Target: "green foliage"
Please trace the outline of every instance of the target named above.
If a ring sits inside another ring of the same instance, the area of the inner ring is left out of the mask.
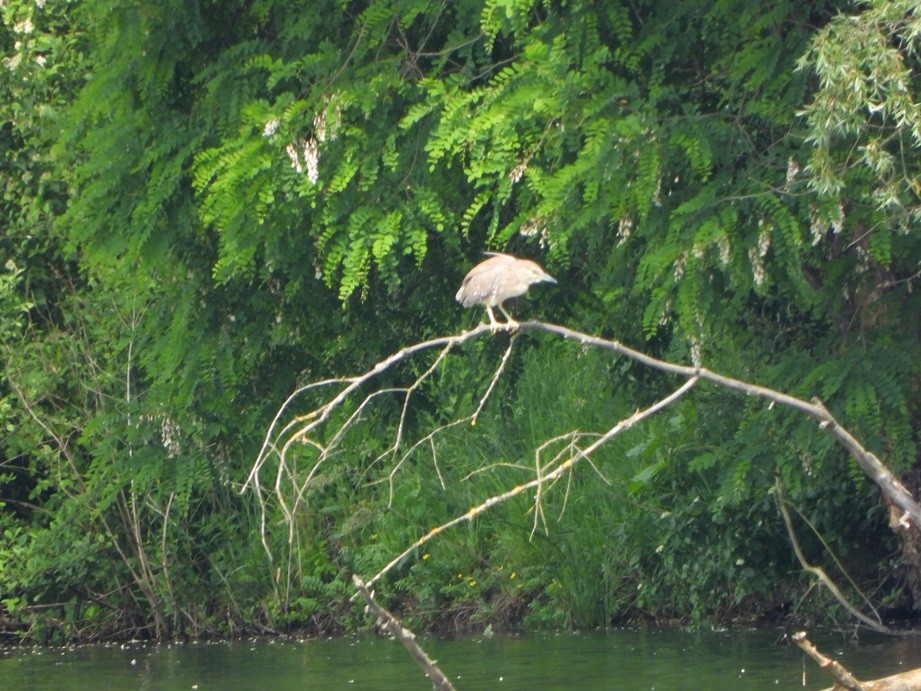
[[[532,472],[534,448],[557,434],[602,431],[671,386],[641,368],[542,340],[521,345],[476,428],[443,435],[436,447],[445,489],[422,450],[410,455],[391,497],[380,455],[388,448],[400,404],[387,398],[315,478],[286,568],[265,563],[252,496],[236,496],[275,408],[301,383],[360,370],[388,352],[462,322],[452,298],[461,275],[484,248],[541,256],[560,288],[515,309],[614,337],[676,361],[694,362],[807,398],[817,396],[885,462],[901,471],[917,461],[918,189],[917,28],[908,2],[871,2],[854,12],[850,3],[735,0],[549,3],[526,0],[205,3],[13,2],[3,4],[0,140],[4,269],[0,285],[2,357],[0,498],[13,512],[4,518],[0,583],[6,611],[31,624],[34,635],[86,637],[109,631],[157,636],[232,632],[256,624],[334,628],[358,621],[344,601],[350,571],[373,572],[421,534]],[[633,617],[678,617],[701,623],[788,600],[798,584],[768,490],[780,476],[791,498],[840,555],[864,543],[883,544],[865,479],[808,420],[705,389],[591,459],[610,486],[585,466],[544,499],[549,531],[531,541],[532,504],[523,498],[414,557],[381,591],[429,625],[525,620],[551,626],[599,626]],[[502,345],[487,342],[450,358],[434,387],[418,392],[405,432],[414,439],[477,404]],[[270,534],[274,553],[286,553],[287,530]]]
[[[916,8],[912,2],[870,2],[855,16],[839,15],[818,33],[810,49],[799,61],[800,68],[814,71],[819,79],[819,89],[803,111],[809,126],[809,137],[815,143],[808,168],[810,186],[822,197],[842,201],[858,193],[853,200],[874,210],[869,215],[879,224],[884,218],[891,226],[877,234],[909,232],[919,221],[916,157],[913,152],[921,143],[921,111],[912,95],[915,88],[919,53]],[[838,219],[823,215],[823,223],[841,223]],[[890,256],[876,259],[883,265],[889,264]]]

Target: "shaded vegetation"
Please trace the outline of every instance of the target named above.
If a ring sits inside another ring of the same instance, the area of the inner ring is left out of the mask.
[[[239,493],[275,409],[299,384],[364,369],[405,344],[462,328],[478,318],[452,302],[460,279],[485,248],[537,257],[561,284],[515,309],[808,398],[815,396],[906,481],[919,477],[919,205],[918,20],[914,3],[718,0],[609,2],[513,0],[134,3],[7,0],[1,9],[0,152],[2,156],[0,326],[4,375],[0,381],[0,625],[8,637],[50,641],[125,636],[165,638],[301,628],[324,632],[362,625],[362,612],[348,603],[351,572],[373,572],[421,534],[518,478],[522,471],[495,463],[530,464],[534,446],[565,430],[599,431],[663,393],[664,379],[637,366],[538,338],[519,349],[478,425],[443,437],[437,450],[444,488],[426,456],[411,457],[391,498],[376,459],[387,447],[401,403],[384,399],[312,484],[287,573],[265,559],[253,496]],[[827,621],[843,615],[800,574],[769,491],[779,477],[801,515],[804,547],[831,572],[836,557],[861,589],[896,613],[921,606],[921,565],[904,558],[873,484],[811,421],[703,388],[662,416],[629,432],[574,476],[568,492],[548,496],[549,533],[532,536],[528,499],[511,503],[419,554],[379,591],[417,627],[507,626],[594,627],[629,621],[678,621],[700,625],[780,615]],[[435,386],[419,392],[407,427],[413,438],[475,404],[505,344],[500,337],[453,356]],[[287,528],[276,525],[274,552],[289,550]]]

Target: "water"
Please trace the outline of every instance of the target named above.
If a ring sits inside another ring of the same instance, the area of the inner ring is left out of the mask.
[[[799,649],[781,641],[776,633],[760,631],[695,634],[673,631],[635,631],[597,633],[421,639],[422,645],[459,689],[592,689],[714,689],[825,688],[832,683]],[[398,642],[376,637],[159,645],[88,646],[71,649],[0,650],[0,689],[64,689],[278,689],[428,689],[432,688]],[[827,655],[836,657],[861,679],[881,677],[921,665],[921,640],[897,641],[886,639],[855,647],[834,636],[816,636],[813,640]]]

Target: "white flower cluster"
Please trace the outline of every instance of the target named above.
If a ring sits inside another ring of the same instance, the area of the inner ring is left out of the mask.
[[[765,276],[765,270],[763,260],[769,249],[771,240],[770,231],[770,226],[761,229],[757,245],[749,250],[749,257],[752,267],[754,283],[758,286],[763,284]],[[759,226],[763,226],[763,222],[759,222]]]
[[[265,124],[262,135],[264,138],[268,138],[274,135],[277,131],[280,125],[280,121],[276,118],[269,121]]]
[[[512,184],[515,184],[519,182],[523,176],[524,173],[527,168],[527,161],[523,161],[517,165],[510,171],[509,175],[509,179]]]
[[[548,232],[546,226],[542,220],[537,218],[531,218],[526,223],[521,225],[519,229],[519,234],[525,237],[531,237],[538,236],[539,240],[539,247],[546,248],[548,244]]]
[[[730,246],[728,238],[724,235],[718,239],[717,245],[719,250],[721,263],[725,266],[728,266],[730,258]]]
[[[630,236],[634,227],[634,222],[632,218],[626,215],[623,215],[620,220],[618,226],[617,239],[618,237],[618,246],[624,243]]]
[[[692,362],[695,367],[702,367],[701,341],[697,338],[692,336],[691,341],[691,356]]]
[[[311,138],[304,142],[303,154],[307,170],[307,176],[312,184],[316,184],[318,180],[318,174],[319,152],[318,144],[316,139]]]
[[[810,228],[812,236],[812,247],[819,244],[829,228],[835,234],[840,233],[843,228],[845,217],[843,206],[839,200],[835,215],[830,218],[822,213],[815,207],[810,208]]]
[[[164,417],[161,423],[161,442],[168,453],[168,457],[173,458],[178,456],[181,451],[181,447],[179,439],[179,435],[180,429],[178,425],[169,418]]]
[[[30,34],[34,31],[34,26],[31,20],[32,19],[28,17],[23,20],[17,23],[13,27],[13,32],[20,34]]]
[[[305,166],[308,178],[312,184],[316,184],[318,180],[319,174],[318,166],[319,160],[319,150],[317,141],[312,137],[306,140],[300,140],[296,144],[289,144],[285,150],[288,156],[292,166],[298,174],[304,173]],[[302,152],[297,149],[302,146]]]
[[[798,161],[792,155],[788,160],[786,175],[786,183],[788,187],[793,182],[800,171],[800,167]]]
[[[286,146],[285,151],[292,167],[299,174],[306,172],[308,180],[315,185],[319,178],[319,164],[320,156],[319,143],[336,139],[337,129],[341,122],[341,112],[338,106],[330,106],[332,98],[325,98],[326,109],[315,114],[312,120],[314,134],[306,139],[302,138]],[[268,138],[274,136],[280,128],[280,121],[276,119],[271,119],[264,125],[262,136]],[[333,116],[331,123],[329,116],[331,107]]]

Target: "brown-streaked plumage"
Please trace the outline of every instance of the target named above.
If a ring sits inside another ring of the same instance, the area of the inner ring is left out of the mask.
[[[543,282],[556,283],[555,279],[544,271],[539,265],[532,261],[498,253],[488,253],[490,257],[472,268],[465,278],[455,298],[465,309],[477,304],[485,305],[490,321],[490,325],[498,326],[492,308],[497,306],[511,325],[517,323],[505,309],[503,305],[504,301],[524,294],[532,284]]]

